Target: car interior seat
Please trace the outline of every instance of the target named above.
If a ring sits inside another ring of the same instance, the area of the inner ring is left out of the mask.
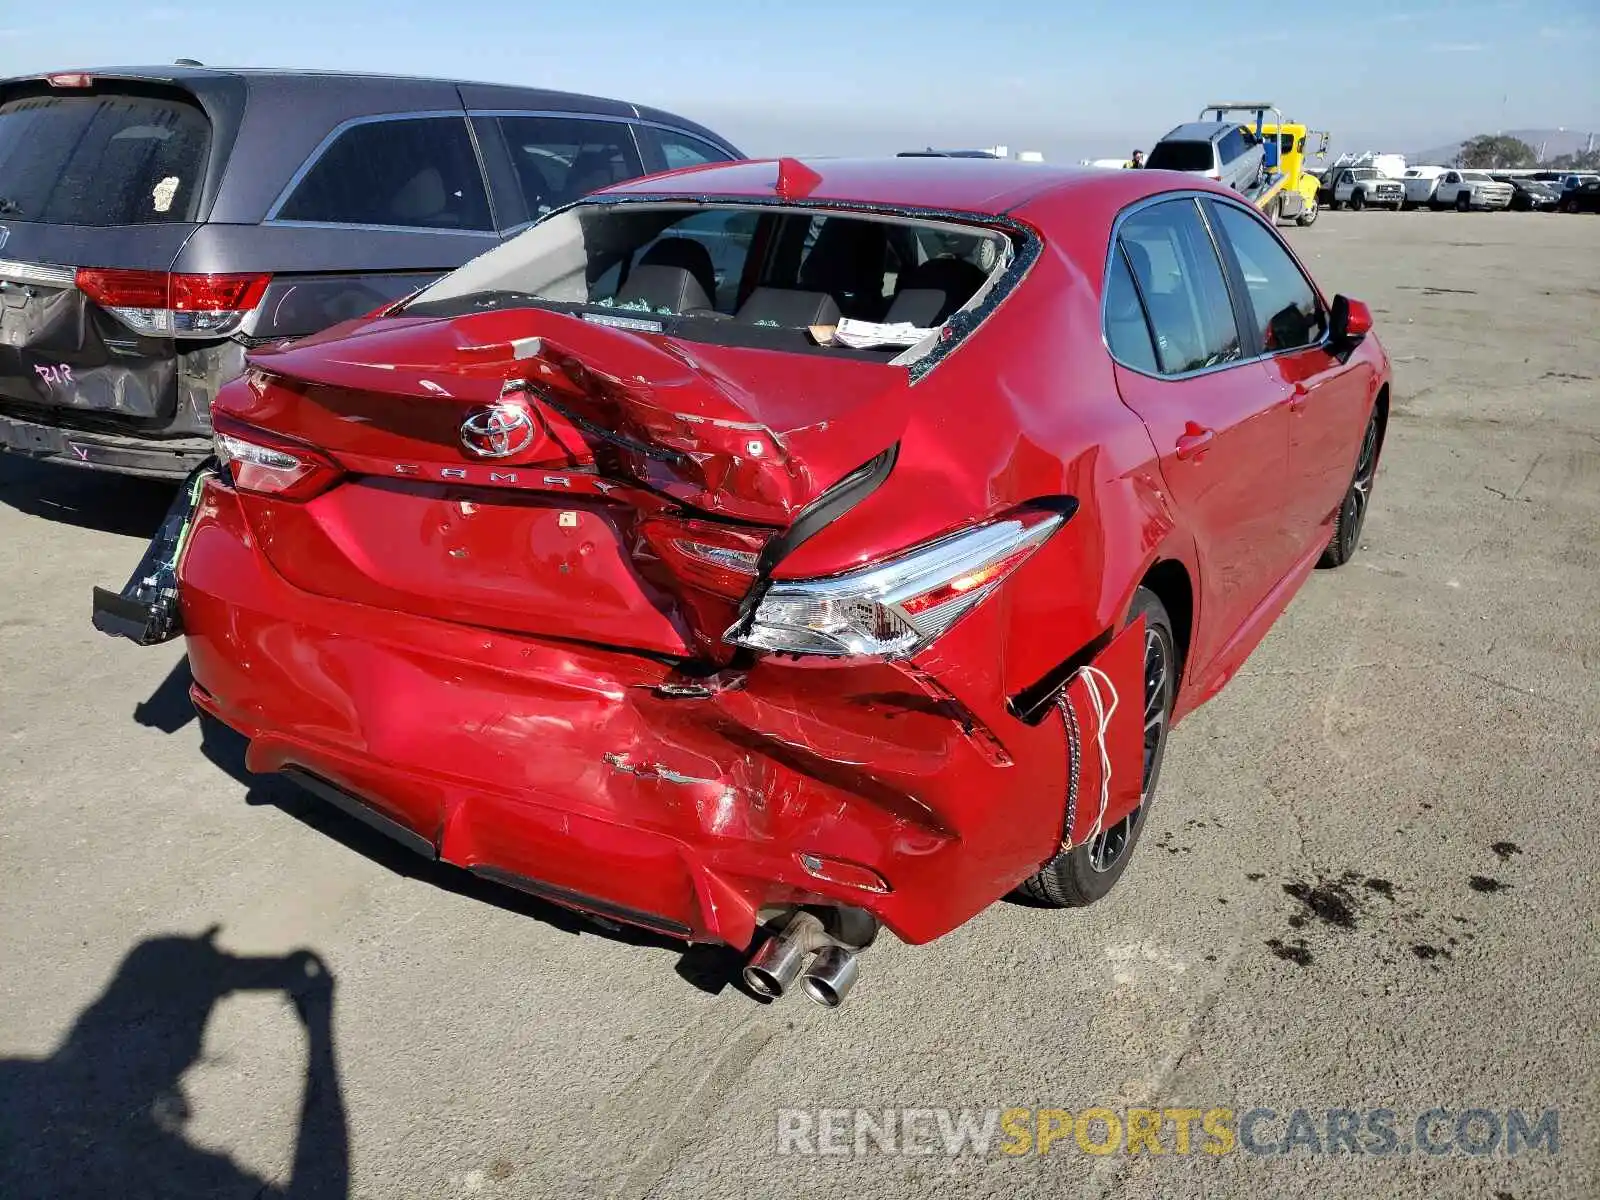
[[[1148,311],[1162,368],[1168,372],[1181,371],[1198,359],[1201,341],[1195,323],[1195,317],[1185,297],[1167,288],[1158,287],[1149,250],[1136,239],[1125,237],[1123,243]]]
[[[887,229],[879,223],[831,216],[823,220],[814,242],[799,268],[796,284],[799,290],[825,293],[832,296],[843,316],[877,321],[883,312]]]
[[[429,167],[417,172],[398,189],[389,202],[389,213],[396,224],[407,225],[419,224],[430,225],[448,224],[449,194],[441,174],[437,168]]]
[[[840,318],[840,309],[833,297],[825,292],[762,286],[755,289],[738,311],[736,319],[740,324],[773,324],[792,328],[836,324]]]
[[[714,309],[715,271],[709,250],[700,242],[684,237],[667,237],[659,240],[647,250],[616,293],[615,300],[620,304],[645,302],[653,309],[665,308],[675,313],[706,313]]]
[[[563,202],[576,201],[591,192],[617,182],[616,165],[617,150],[613,147],[604,146],[599,148],[581,151],[574,159],[566,177]]]
[[[897,282],[896,291],[884,319],[886,323],[908,322],[920,328],[930,328],[942,323],[954,312],[967,303],[986,281],[988,275],[977,265],[960,258],[942,257],[929,260],[905,272]]]

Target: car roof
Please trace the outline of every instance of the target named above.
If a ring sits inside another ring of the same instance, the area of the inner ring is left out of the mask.
[[[275,98],[299,89],[311,94],[331,83],[383,92],[387,103],[405,105],[408,92],[415,91],[418,103],[435,102],[441,88],[456,88],[467,109],[488,109],[498,105],[521,108],[535,107],[663,121],[697,133],[712,133],[698,123],[665,111],[612,98],[535,87],[443,77],[308,69],[218,66],[177,63],[164,65],[73,67],[0,79],[0,85],[43,81],[53,75],[86,74],[100,79],[137,81],[195,88],[231,80],[270,88]],[[720,135],[712,134],[714,141],[726,141]]]
[[[1175,140],[1188,141],[1208,141],[1231,130],[1239,127],[1237,123],[1219,122],[1188,122],[1175,127],[1159,140],[1164,141]]]
[[[1180,186],[1188,190],[1226,190],[1190,175],[1153,171],[1074,167],[1013,160],[939,157],[887,157],[883,158],[824,158],[751,160],[693,167],[616,184],[593,195],[591,201],[618,196],[699,199],[775,199],[780,172],[793,181],[787,199],[854,206],[941,210],[986,215],[1003,215],[1042,197],[1075,194],[1108,198],[1121,205]]]

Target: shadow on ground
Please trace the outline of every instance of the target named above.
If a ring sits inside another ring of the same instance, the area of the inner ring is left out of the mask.
[[[247,787],[247,803],[274,807],[392,872],[533,919],[573,935],[594,934],[629,945],[678,951],[681,956],[675,968],[679,976],[700,990],[715,995],[730,987],[764,1003],[766,999],[746,989],[741,975],[746,955],[730,947],[685,943],[630,926],[580,914],[442,862],[426,858],[310,794],[282,776],[253,774],[245,765],[246,738],[209,717],[201,716],[202,752],[216,766]],[[187,659],[180,660],[152,695],[135,707],[134,718],[139,724],[173,734],[197,718],[187,694],[192,677]]]
[[[72,467],[0,451],[0,502],[26,514],[66,524],[132,537],[148,538],[154,535],[173,500],[177,484]]]
[[[333,977],[319,957],[306,949],[282,956],[240,957],[217,947],[215,927],[198,936],[162,936],[142,941],[128,953],[101,995],[81,1014],[56,1050],[44,1059],[0,1059],[0,1194],[8,1198],[110,1197],[173,1200],[186,1197],[339,1198],[349,1196],[349,1151],[346,1113],[333,1045]],[[288,1180],[265,1180],[240,1167],[226,1154],[192,1144],[183,1133],[191,1114],[181,1080],[200,1059],[206,1023],[218,1002],[236,992],[279,992],[292,1003],[306,1033],[306,1060],[292,1167]]]

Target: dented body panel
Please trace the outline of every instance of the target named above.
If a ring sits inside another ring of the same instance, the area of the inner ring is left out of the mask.
[[[218,426],[315,461],[309,493],[272,494],[218,478],[205,481],[179,568],[179,600],[199,707],[247,736],[252,770],[299,772],[371,809],[443,859],[597,913],[687,938],[749,945],[764,911],[799,904],[864,908],[909,943],[938,938],[1010,891],[1054,856],[1140,805],[1144,625],[1129,608],[1153,568],[1186,581],[1186,605],[1168,600],[1186,650],[1178,716],[1222,685],[1305,577],[1331,514],[1288,515],[1290,428],[1262,361],[1241,364],[1261,408],[1255,439],[1203,463],[1168,452],[1183,403],[1205,404],[1206,389],[1144,396],[1108,357],[1100,329],[1109,232],[1118,211],[1167,185],[1135,174],[993,173],[987,184],[947,164],[914,163],[875,177],[859,164],[816,172],[812,194],[845,205],[951,208],[1027,231],[1035,244],[1003,298],[930,368],[690,341],[526,306],[446,318],[381,315],[253,359],[216,403]],[[751,650],[742,641],[765,595],[789,582],[835,579],[1018,514],[1053,524],[954,624],[905,655],[821,657]],[[776,167],[747,163],[623,186],[622,192],[770,197]],[[671,549],[699,538],[754,572],[740,588]],[[1374,339],[1355,349],[1352,370],[1386,382],[1388,364]],[[863,465],[876,463],[869,486],[811,519]]]

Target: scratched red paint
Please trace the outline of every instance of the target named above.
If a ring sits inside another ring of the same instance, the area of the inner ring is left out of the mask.
[[[1174,438],[1219,402],[1277,413],[1302,362],[1268,358],[1186,381],[1156,380],[1113,365],[1102,339],[1102,285],[1112,222],[1128,205],[1189,181],[1149,172],[1056,173],[922,164],[815,164],[810,200],[1002,215],[1041,247],[1018,288],[923,379],[881,363],[676,341],[527,307],[444,319],[378,315],[281,350],[256,352],[250,373],[217,398],[218,425],[301,456],[309,470],[285,495],[210,482],[181,566],[181,603],[199,706],[248,736],[251,769],[302,768],[336,784],[435,844],[444,860],[536,880],[577,904],[707,940],[749,944],[761,909],[799,903],[859,905],[911,943],[937,938],[1006,894],[1086,827],[1064,830],[1069,770],[1065,727],[1050,704],[1022,719],[1018,698],[1125,625],[1135,590],[1160,564],[1193,595],[1178,635],[1186,648],[1177,717],[1223,686],[1301,584],[1325,544],[1389,363],[1372,336],[1322,368],[1325,406],[1297,428],[1337,462],[1291,470],[1289,417],[1219,427],[1214,450],[1179,458]],[[842,477],[896,443],[899,457],[879,487],[776,563],[775,581],[824,578],[1005,515],[1042,497],[1074,497],[1077,511],[989,597],[911,659],[806,658],[736,649],[722,635],[739,616],[742,589],[670,548],[687,535],[755,555]],[[683,457],[673,462],[608,453],[536,394],[513,394],[537,433],[519,454],[486,464],[461,449],[460,425],[532,371],[553,397]],[[1114,642],[1097,660],[1127,700],[1110,733],[1113,820],[1138,802],[1140,662],[1137,638]],[[759,162],[663,177],[615,188],[621,194],[772,198],[776,168]],[[886,885],[874,891],[806,871],[802,855],[853,865]],[[1232,476],[1253,458],[1286,464],[1270,486],[1245,488]],[[1099,794],[1099,761],[1077,764],[1084,793]],[[513,356],[513,342],[543,338],[533,359]],[[1081,684],[1067,698],[1092,733]]]

